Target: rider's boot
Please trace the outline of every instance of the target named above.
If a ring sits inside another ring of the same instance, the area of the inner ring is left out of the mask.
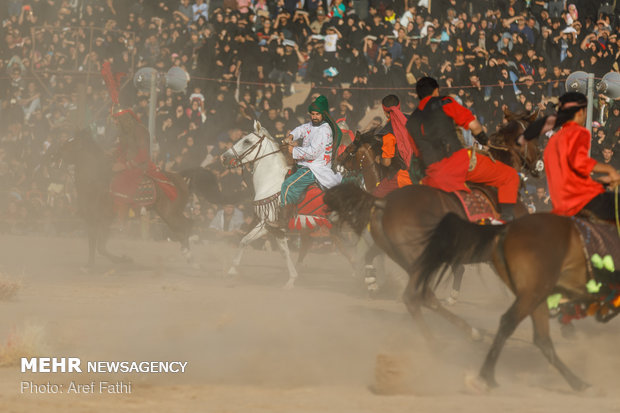
[[[511,203],[500,203],[500,219],[506,223],[510,222],[510,221],[514,220],[514,214],[515,204]]]
[[[284,233],[288,230],[288,222],[292,217],[294,212],[295,206],[294,204],[287,204],[280,207],[278,213],[278,217],[276,221],[269,223],[270,227],[274,229],[278,230]]]
[[[491,225],[503,225],[513,220],[514,220],[514,212],[515,204],[507,203],[500,203],[500,215],[499,219],[495,219],[491,220]]]

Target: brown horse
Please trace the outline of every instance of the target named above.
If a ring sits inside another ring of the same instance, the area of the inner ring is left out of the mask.
[[[96,251],[114,262],[130,261],[126,256],[120,257],[110,253],[107,248],[107,241],[109,234],[109,228],[115,217],[113,203],[110,191],[110,184],[112,177],[112,160],[105,154],[103,150],[91,137],[89,131],[84,130],[77,133],[75,137],[60,145],[58,149],[52,152],[52,162],[75,164],[75,183],[77,194],[78,213],[86,222],[89,247],[89,254],[88,263],[89,267],[94,266]],[[177,189],[177,197],[171,201],[156,184],[156,191],[155,202],[152,207],[167,225],[171,231],[174,238],[180,242],[182,251],[185,257],[190,261],[189,239],[191,228],[191,221],[183,214],[189,195],[188,185],[180,174],[166,172],[165,174]],[[192,169],[190,176],[202,184],[208,181],[215,181],[215,177],[208,171],[204,170],[200,172]],[[217,186],[211,184],[209,188]]]
[[[507,110],[505,114],[506,122],[498,132],[492,135],[489,151],[492,157],[505,163],[523,172],[531,171],[532,175],[539,175],[542,170],[540,160],[540,154],[535,143],[524,141],[521,136],[526,128],[536,117],[539,112],[525,113],[513,113]],[[337,159],[337,165],[348,171],[362,174],[364,181],[364,188],[370,193],[384,177],[397,172],[380,166],[374,161],[381,153],[382,139],[374,133],[379,129],[362,134],[357,134],[355,139],[343,152]],[[366,251],[364,259],[365,263],[366,281],[370,289],[376,289],[376,270],[372,264],[375,257],[381,252],[375,244]],[[450,200],[443,201],[439,198],[437,204],[430,204],[429,208],[438,208],[440,217],[452,211],[465,218],[466,213],[461,204],[453,195]],[[445,303],[454,304],[459,294],[464,269],[463,265],[456,265],[452,268],[453,276],[452,290]],[[521,205],[517,213],[518,215],[526,213],[526,209]],[[421,228],[421,230],[428,231],[430,227]]]
[[[574,306],[578,304],[597,310],[597,320],[608,321],[619,312],[617,307],[605,305],[609,292],[604,290],[597,294],[589,294],[585,286],[589,279],[588,263],[585,258],[583,242],[574,219],[548,214],[534,214],[520,218],[502,227],[483,227],[466,222],[454,215],[446,216],[432,234],[428,244],[417,262],[420,274],[415,288],[418,294],[426,295],[442,275],[444,266],[459,263],[491,259],[498,275],[515,295],[515,301],[501,317],[498,331],[477,378],[468,383],[479,390],[497,386],[495,379],[495,366],[504,344],[525,317],[530,316],[533,322],[534,332],[533,341],[552,365],[560,372],[574,390],[582,390],[589,386],[573,373],[560,359],[556,353],[549,332],[549,312],[546,297],[559,292],[568,302],[562,306]]]
[[[398,170],[398,163],[394,162],[387,168],[376,162],[376,158],[381,154],[383,142],[381,136],[377,134],[382,126],[364,133],[357,132],[354,139],[339,156],[336,161],[337,167],[346,174],[361,174],[362,180],[361,187],[368,192],[372,191],[384,177],[394,175]],[[357,266],[358,272],[362,267],[365,282],[370,294],[375,294],[378,290],[377,275],[385,273],[383,260],[378,264],[383,268],[375,268],[374,261],[376,257],[382,257],[382,251],[372,239],[365,230],[360,241],[365,242],[366,247],[362,254],[363,264]],[[454,305],[458,296],[464,270],[464,266],[458,266],[452,270],[454,275],[452,291],[446,302]]]
[[[424,335],[431,340],[432,335],[420,312],[420,306],[423,305],[435,311],[474,338],[479,338],[479,332],[462,319],[444,308],[431,290],[427,291],[422,297],[416,289],[416,284],[419,273],[414,265],[423,247],[427,243],[428,235],[450,211],[465,219],[466,215],[457,195],[422,185],[413,185],[401,188],[391,193],[384,199],[379,199],[352,185],[340,185],[327,191],[325,201],[329,208],[336,213],[340,221],[346,222],[360,234],[369,224],[371,234],[376,244],[409,274],[410,279],[403,296],[404,301],[410,313],[419,324]],[[525,169],[536,173],[540,154],[535,142],[524,144],[520,138],[528,123],[534,120],[535,114],[526,114],[508,122],[493,139],[498,154],[519,162],[515,165],[519,170]],[[526,208],[522,203],[518,203],[516,210],[517,217],[526,214]],[[481,258],[479,262],[490,261],[490,255]]]

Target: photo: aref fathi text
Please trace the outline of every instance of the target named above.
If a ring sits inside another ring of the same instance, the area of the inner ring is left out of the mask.
[[[20,394],[84,394],[132,394],[132,382],[118,381],[114,382],[102,381],[97,382],[93,381],[88,383],[77,383],[73,380],[68,384],[60,384],[48,382],[46,383],[35,383],[31,381],[22,381],[20,384]]]

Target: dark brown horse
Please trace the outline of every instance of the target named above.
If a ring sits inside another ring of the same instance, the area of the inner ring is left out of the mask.
[[[110,191],[110,184],[112,177],[112,159],[105,154],[103,150],[91,137],[89,131],[84,130],[77,133],[75,137],[62,144],[57,150],[53,151],[52,160],[75,165],[75,183],[77,194],[78,213],[86,222],[89,247],[88,266],[92,267],[95,262],[96,251],[114,262],[130,261],[127,257],[120,257],[110,253],[107,248],[107,242],[109,234],[109,228],[115,217],[113,203]],[[189,239],[191,228],[191,222],[183,213],[189,197],[188,185],[181,175],[173,173],[165,173],[169,180],[173,183],[177,190],[177,197],[172,201],[155,185],[157,191],[155,203],[151,206],[168,226],[174,238],[180,242],[183,254],[190,261]],[[215,181],[215,177],[209,172],[204,170],[200,172],[193,170],[189,174],[203,185],[207,181]]]
[[[428,239],[428,235],[450,211],[465,219],[466,215],[457,195],[422,185],[413,185],[401,188],[391,193],[385,199],[379,199],[352,185],[340,185],[327,191],[325,201],[329,208],[336,213],[340,220],[346,222],[360,234],[369,225],[371,234],[376,244],[407,272],[410,278],[403,297],[408,310],[420,326],[424,335],[430,339],[432,335],[420,312],[420,306],[423,305],[435,311],[473,337],[478,338],[479,332],[462,319],[443,307],[433,292],[429,290],[422,296],[416,288],[416,284],[419,273],[414,265]],[[497,154],[516,161],[517,170],[526,169],[535,172],[540,155],[534,141],[524,145],[520,138],[527,125],[534,119],[535,115],[522,115],[508,122],[493,139]],[[516,209],[517,216],[527,214],[526,207],[519,202]],[[490,261],[490,255],[481,258],[479,262]]]
[[[549,214],[534,214],[520,218],[502,227],[483,227],[466,222],[454,215],[448,215],[433,232],[429,242],[418,261],[420,275],[416,287],[417,294],[427,295],[442,276],[445,265],[491,259],[497,274],[515,295],[515,301],[501,317],[498,331],[477,378],[468,383],[479,390],[497,386],[495,379],[495,366],[504,344],[524,318],[531,317],[534,329],[533,341],[552,365],[560,372],[574,390],[584,390],[588,385],[573,373],[560,359],[556,353],[549,332],[549,311],[546,298],[558,292],[568,301],[562,306],[571,306],[577,303],[589,308],[592,303],[600,314],[596,318],[605,321],[618,314],[618,308],[604,304],[609,292],[602,291],[598,294],[589,294],[585,286],[589,279],[588,264],[585,257],[583,241],[577,229],[575,219]]]
[[[529,172],[537,176],[542,171],[538,149],[535,142],[527,142],[520,137],[526,128],[537,116],[537,112],[527,113],[515,113],[505,111],[506,121],[502,128],[496,133],[492,135],[489,151],[492,157],[509,165],[522,172]],[[355,139],[343,152],[337,159],[337,165],[348,171],[362,174],[364,181],[364,188],[370,193],[384,177],[396,173],[379,165],[375,160],[381,153],[382,139],[374,133],[379,129],[362,134],[357,134]],[[432,208],[438,212],[439,220],[444,215],[450,212],[456,213],[465,219],[466,213],[457,198],[452,196],[444,201],[442,196],[436,199],[437,203],[430,203],[427,208]],[[367,283],[369,288],[376,288],[375,268],[372,264],[373,260],[381,251],[375,245],[369,247],[364,258]],[[463,265],[455,265],[452,270],[454,276],[451,292],[445,303],[451,304],[455,303],[459,293],[464,269]],[[516,214],[526,214],[526,209],[521,205]],[[428,232],[431,226],[420,227],[421,233]],[[422,194],[421,199],[425,199],[426,195]],[[374,279],[375,283],[367,281]],[[436,190],[439,194],[444,192]]]
[[[353,140],[338,157],[336,162],[339,169],[346,174],[361,174],[362,179],[361,187],[368,192],[372,192],[382,179],[388,176],[392,176],[397,173],[399,167],[396,161],[387,168],[376,162],[376,158],[381,155],[383,140],[377,133],[382,127],[376,129],[370,130],[362,134],[358,132]],[[371,238],[365,230],[360,241],[365,242],[366,247],[362,254],[362,265],[356,265],[358,271],[363,268],[364,279],[370,294],[374,294],[378,291],[377,275],[384,273],[385,268],[375,268],[374,261],[376,257],[381,256],[382,250],[369,238]],[[449,304],[454,304],[458,296],[464,270],[464,266],[457,266],[453,271],[454,276],[451,294],[446,301]],[[379,265],[383,266],[383,260]]]

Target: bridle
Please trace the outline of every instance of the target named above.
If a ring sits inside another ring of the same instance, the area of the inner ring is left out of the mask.
[[[361,152],[361,155],[358,160],[359,164],[358,170],[362,172],[367,169],[364,165],[370,164],[372,168],[369,168],[371,172],[372,176],[376,183],[379,183],[381,179],[378,173],[378,171],[374,164],[374,160],[370,155],[370,151],[369,147],[363,147],[364,144],[354,141],[353,143],[355,150],[353,151],[345,151],[346,156],[344,160],[338,163],[341,165],[345,163],[349,159],[353,157],[357,154]],[[367,190],[371,190],[374,188],[367,188]]]
[[[514,154],[519,158],[521,165],[521,172],[528,172],[532,174],[540,174],[544,169],[544,164],[542,160],[542,153],[537,150],[538,154],[535,161],[529,161],[527,157],[531,143],[530,141],[523,139],[523,144],[518,144],[523,150],[518,150],[511,145],[510,146],[505,144],[504,146],[498,145],[488,144],[489,148],[509,152]],[[515,121],[521,130],[520,131],[515,142],[518,142],[527,128],[527,124],[522,120],[515,120]]]
[[[281,152],[281,150],[279,149],[259,156],[265,139],[268,139],[266,134],[260,135],[254,132],[252,132],[254,135],[259,137],[258,141],[253,144],[247,149],[240,154],[236,151],[233,144],[230,149],[234,156],[233,161],[230,165],[225,166],[230,169],[244,166],[249,165],[251,166],[259,160],[274,154]],[[253,159],[244,161],[244,160],[249,154],[253,152],[255,148],[257,148],[255,157]]]

